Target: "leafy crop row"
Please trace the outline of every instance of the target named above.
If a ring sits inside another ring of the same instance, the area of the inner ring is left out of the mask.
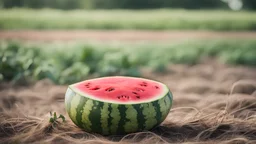
[[[161,72],[165,71],[167,65],[174,63],[187,64],[192,65],[196,64],[206,57],[212,57],[224,63],[245,65],[250,66],[256,66],[256,42],[252,40],[246,40],[236,41],[232,40],[220,41],[213,40],[208,42],[190,41],[173,44],[127,44],[123,43],[119,44],[98,44],[90,43],[72,44],[68,45],[64,43],[56,44],[27,44],[20,42],[14,42],[2,41],[0,44],[0,81],[29,82],[47,78],[58,84],[66,84],[79,81],[87,78],[91,76],[128,75],[131,76],[140,76],[140,67],[148,67],[157,72]]]
[[[34,9],[0,9],[0,29],[71,29],[134,29],[167,30],[179,29],[185,30],[189,29],[198,30],[223,30],[227,31],[238,30],[256,30],[256,12],[242,11],[238,12],[219,10],[172,10],[168,9],[152,10],[76,10],[66,11],[50,9],[32,10]]]

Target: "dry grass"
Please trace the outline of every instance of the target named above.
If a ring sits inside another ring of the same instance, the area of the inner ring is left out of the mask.
[[[81,130],[72,123],[66,114],[63,101],[66,86],[58,86],[54,85],[47,80],[41,81],[34,85],[26,86],[15,86],[8,84],[0,84],[0,143],[82,143],[145,143],[149,144],[154,143],[184,143],[188,144],[193,143],[222,143],[231,144],[236,143],[240,144],[249,143],[256,143],[256,98],[251,87],[256,81],[256,68],[240,67],[233,67],[217,64],[201,64],[195,66],[189,67],[182,65],[174,65],[169,69],[169,73],[160,75],[153,74],[144,70],[144,77],[157,79],[164,82],[169,85],[174,94],[174,104],[166,120],[158,127],[150,131],[140,132],[127,135],[113,136],[106,137],[95,134],[91,134]],[[49,123],[49,111],[55,111],[66,116],[67,122],[57,121],[55,124]],[[236,77],[228,77],[231,73],[236,73],[240,80],[238,82]],[[210,66],[213,69],[206,71]],[[251,88],[247,91],[248,88],[245,83]],[[207,78],[203,76],[209,74]]]
[[[209,142],[209,143],[222,141],[228,143],[253,143],[256,138],[256,121],[255,114],[242,119],[233,117],[232,112],[228,113],[227,111],[216,111],[215,113],[207,114],[197,114],[191,115],[184,120],[177,119],[174,117],[170,118],[164,122],[164,124],[148,132],[140,132],[123,136],[113,136],[105,137],[95,134],[86,133],[78,128],[72,123],[70,121],[64,122],[58,122],[54,125],[48,122],[49,118],[45,117],[41,118],[37,117],[32,117],[26,116],[18,118],[11,118],[12,116],[5,114],[0,115],[2,118],[0,135],[1,137],[1,143],[42,143],[97,143],[136,143],[168,143]],[[176,116],[182,108],[171,111],[170,115],[176,112]]]

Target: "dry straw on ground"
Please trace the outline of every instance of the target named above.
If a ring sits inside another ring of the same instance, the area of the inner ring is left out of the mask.
[[[34,85],[24,87],[7,84],[0,85],[0,143],[82,143],[171,143],[224,143],[228,144],[239,143],[256,143],[256,99],[255,94],[256,69],[245,67],[233,67],[221,65],[207,64],[201,64],[192,67],[188,67],[183,65],[172,65],[168,74],[153,74],[144,70],[144,77],[155,79],[164,82],[170,87],[174,94],[174,101],[173,106],[167,118],[162,125],[150,131],[144,132],[140,132],[123,136],[111,136],[105,137],[100,135],[87,133],[75,126],[70,120],[66,114],[63,101],[67,86],[57,86],[46,80],[41,81]],[[49,111],[55,111],[59,114],[63,114],[67,117],[67,122],[57,121],[55,124],[49,123]]]

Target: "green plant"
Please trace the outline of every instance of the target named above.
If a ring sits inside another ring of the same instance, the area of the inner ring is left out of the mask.
[[[49,122],[53,124],[57,123],[58,118],[59,119],[62,119],[62,122],[65,122],[65,118],[61,113],[57,118],[57,115],[55,111],[52,115],[52,112],[50,112],[50,116],[51,116],[49,120]]]

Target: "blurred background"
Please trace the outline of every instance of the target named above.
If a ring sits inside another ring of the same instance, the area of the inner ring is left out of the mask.
[[[134,0],[60,0],[53,1],[49,0],[1,0],[0,3],[2,8],[22,7],[31,8],[46,8],[44,7],[51,8],[68,10],[75,9],[146,9],[169,8],[174,8],[197,9],[227,9],[229,8],[233,10],[237,10],[246,9],[251,10],[256,9],[256,2],[252,0],[196,0],[194,1],[186,0],[142,0],[138,1]]]
[[[142,76],[141,68],[147,68],[161,75],[169,69],[171,64],[178,64],[195,65],[208,59],[216,60],[220,63],[226,64],[252,66],[256,66],[256,52],[255,48],[256,28],[256,2],[252,0],[141,0],[60,0],[54,1],[50,0],[0,0],[0,24],[1,54],[0,77],[1,81],[24,82],[32,83],[42,79],[47,78],[57,84],[67,84],[79,81],[90,77],[94,77],[112,75],[119,75]]]
[[[0,0],[0,24],[1,54],[0,77],[1,81],[24,82],[32,83],[42,79],[47,78],[57,84],[67,84],[75,82],[91,77],[114,75],[142,76],[141,68],[149,69],[161,75],[167,72],[171,64],[179,64],[194,65],[207,61],[204,59],[216,60],[220,63],[226,64],[252,66],[256,66],[256,52],[255,48],[256,28],[256,2],[252,0],[141,0],[53,0]]]
[[[66,116],[64,105],[64,96],[68,85],[77,82],[96,77],[121,75],[147,78],[160,81],[168,85],[174,95],[173,109],[180,106],[180,109],[173,110],[165,122],[166,128],[160,130],[155,137],[160,141],[177,142],[214,140],[219,138],[218,142],[224,140],[236,139],[225,143],[245,143],[255,139],[256,55],[256,0],[0,0],[0,111],[5,117],[0,117],[1,122],[8,118],[15,118],[17,114],[29,115],[37,118],[35,122],[41,121],[50,111],[55,111]],[[4,132],[0,136],[8,141],[28,143],[57,140],[61,142],[70,139],[81,143],[90,138],[86,134],[74,129],[73,125],[66,125],[69,129],[59,129],[59,131],[36,132],[38,126],[18,119],[7,123],[11,128],[6,127],[0,122],[0,126]],[[71,131],[68,138],[60,133],[65,133]],[[225,115],[228,110],[233,115]],[[170,131],[165,134],[164,130]],[[206,122],[200,121],[206,119]],[[137,135],[133,139],[137,139]]]

